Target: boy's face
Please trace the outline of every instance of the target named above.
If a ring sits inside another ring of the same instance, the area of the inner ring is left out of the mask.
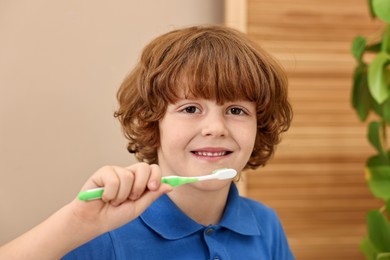
[[[159,121],[160,139],[160,146],[158,149],[158,159],[163,175],[196,176],[205,175],[210,173],[214,170],[221,168],[233,168],[240,172],[245,166],[250,157],[253,149],[257,131],[256,112],[255,102],[243,101],[228,102],[218,106],[213,100],[199,99],[187,99],[183,98],[178,100],[175,104],[169,104],[165,116]],[[218,181],[219,185],[226,185],[231,180],[223,182]],[[214,189],[218,182],[214,182]],[[211,184],[207,184],[209,188]]]

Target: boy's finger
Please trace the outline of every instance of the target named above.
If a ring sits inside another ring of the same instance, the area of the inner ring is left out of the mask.
[[[158,189],[161,183],[161,178],[162,176],[161,171],[159,166],[155,164],[154,164],[150,165],[151,172],[150,175],[147,185],[148,189],[153,191]]]
[[[131,200],[136,200],[145,192],[147,183],[148,183],[149,177],[151,174],[151,167],[147,164],[140,164],[135,170],[135,172],[133,172],[134,176],[134,183],[132,187],[131,191],[128,197]]]
[[[125,168],[117,167],[114,168],[119,180],[119,185],[117,194],[115,198],[112,202],[115,204],[113,205],[118,205],[127,200],[134,184],[134,180],[135,178],[134,173],[129,170]]]
[[[105,166],[99,170],[99,176],[95,182],[96,183],[98,187],[104,187],[104,192],[102,196],[102,200],[106,202],[110,201],[116,198],[117,194],[119,190],[120,180],[115,168],[116,167],[110,166]]]

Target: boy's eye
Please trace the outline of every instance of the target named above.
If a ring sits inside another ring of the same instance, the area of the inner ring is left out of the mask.
[[[230,108],[228,113],[230,114],[237,115],[241,115],[246,114],[244,110],[240,108],[236,107],[232,107],[234,108]]]
[[[183,110],[183,112],[188,113],[194,113],[198,112],[198,108],[195,106],[187,106],[189,107],[185,107]]]

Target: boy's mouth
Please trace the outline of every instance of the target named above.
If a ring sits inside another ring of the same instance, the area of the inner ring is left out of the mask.
[[[233,152],[229,151],[198,151],[191,151],[194,155],[208,157],[218,157],[225,156]]]

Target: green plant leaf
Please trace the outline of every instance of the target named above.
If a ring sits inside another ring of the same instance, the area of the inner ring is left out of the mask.
[[[382,145],[381,136],[380,138],[381,123],[377,121],[372,121],[368,126],[368,138],[372,146],[374,146],[379,153],[381,155],[385,153]],[[386,154],[385,155],[387,158]]]
[[[366,166],[369,167],[386,166],[390,166],[390,163],[387,161],[382,159],[384,158],[379,155],[374,155],[376,156],[371,156],[367,161]],[[390,155],[390,151],[387,152],[387,156],[389,159]]]
[[[383,115],[382,106],[379,104],[378,103],[371,95],[370,93],[369,98],[371,101],[371,108],[378,116],[383,117]]]
[[[358,36],[353,40],[352,45],[352,53],[356,60],[360,62],[362,60],[363,54],[365,50],[366,46],[366,40],[365,38],[361,36]]]
[[[388,199],[386,203],[386,208],[387,214],[390,214],[390,199]]]
[[[389,94],[385,72],[385,67],[389,61],[389,56],[384,52],[380,52],[374,59],[368,68],[368,83],[370,92],[374,99],[380,104],[381,104],[388,98]]]
[[[390,199],[390,166],[386,165],[384,166],[380,165],[382,166],[375,166],[367,167],[366,170],[367,177],[368,181],[368,185],[372,193],[373,193],[376,198],[378,198],[382,199],[386,201],[386,200]]]
[[[381,47],[381,51],[389,53],[390,45],[389,47],[390,37],[390,28],[388,25],[384,34],[383,34]],[[387,1],[389,0],[385,0]]]
[[[382,43],[380,42],[376,42],[378,43],[371,44],[366,46],[366,51],[371,52],[380,52]]]
[[[377,248],[379,252],[390,252],[390,225],[389,223],[382,213],[376,210],[371,210],[370,212],[369,210],[367,217],[368,233],[368,237],[372,244]]]
[[[366,237],[361,241],[359,246],[361,251],[362,251],[366,258],[366,260],[376,260],[376,255],[378,254],[378,250],[375,247],[371,242],[368,237]]]
[[[378,17],[382,20],[388,23],[390,23],[390,1],[386,0],[371,0],[372,7],[373,11],[377,17]]]
[[[385,253],[380,253],[376,256],[376,260],[390,260],[390,252],[383,252]]]
[[[369,113],[371,105],[371,101],[370,94],[368,89],[367,76],[367,66],[361,62],[356,68],[354,74],[354,78],[352,94],[352,100],[351,102],[353,107],[358,115],[358,116],[361,121],[365,121]]]
[[[383,105],[383,118],[386,122],[390,124],[390,98],[389,98],[383,103],[382,107]]]
[[[373,6],[372,1],[374,0],[368,0],[370,14],[373,19],[374,17],[375,19],[376,15],[373,9]]]

